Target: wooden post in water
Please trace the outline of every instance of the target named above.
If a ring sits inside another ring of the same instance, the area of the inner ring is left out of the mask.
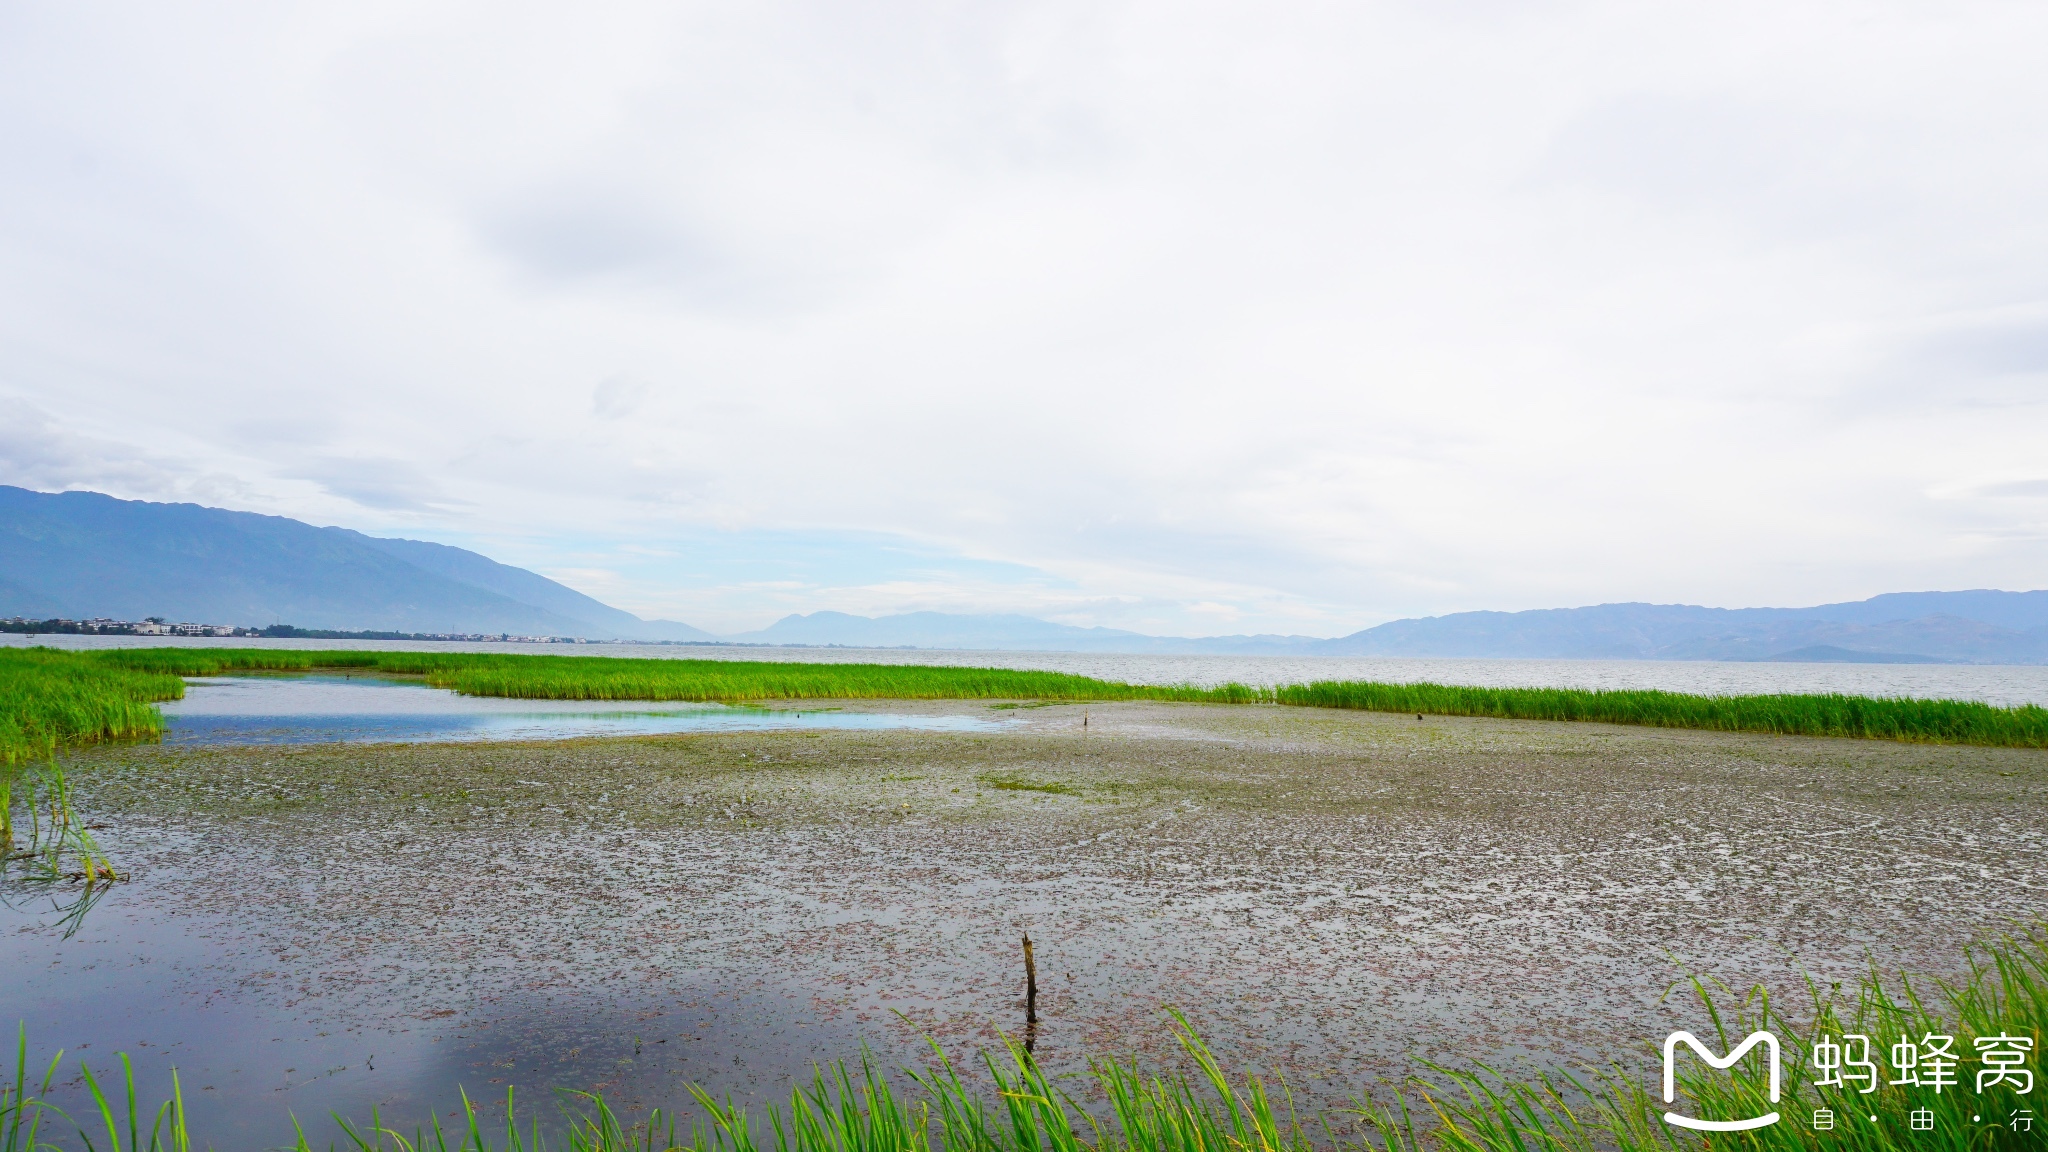
[[[1027,1008],[1026,1019],[1027,1025],[1035,1025],[1038,1021],[1035,1005],[1037,992],[1033,944],[1026,932],[1023,937],[1022,945],[1027,981]]]

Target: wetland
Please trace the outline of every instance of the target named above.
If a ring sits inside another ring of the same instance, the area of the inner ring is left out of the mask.
[[[960,1057],[1024,1032],[1020,934],[1036,942],[1040,990],[1033,1051],[1055,1073],[1112,1053],[1172,1066],[1180,1057],[1161,1010],[1180,1008],[1229,1065],[1283,1072],[1305,1111],[1337,1106],[1421,1058],[1529,1072],[1655,1059],[1650,1043],[1674,1027],[1701,1027],[1697,1005],[1666,990],[1692,972],[1796,1002],[1807,979],[1846,982],[1877,966],[1954,975],[1971,940],[2039,917],[2048,883],[2048,752],[1993,748],[1284,707],[1128,701],[1003,708],[982,700],[810,700],[805,710],[917,720],[916,726],[767,727],[526,741],[109,745],[64,752],[67,776],[101,843],[129,874],[67,939],[43,904],[21,899],[4,924],[7,1011],[26,1023],[34,1049],[105,1059],[127,1050],[148,1093],[179,1066],[194,1129],[226,1148],[286,1142],[295,1114],[324,1145],[326,1112],[411,1118],[519,1087],[600,1090],[623,1112],[683,1103],[686,1081],[743,1101],[781,1098],[812,1066],[869,1047],[885,1066],[914,1061],[927,1034]]]

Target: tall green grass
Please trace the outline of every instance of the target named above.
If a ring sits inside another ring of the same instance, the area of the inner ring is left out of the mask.
[[[1050,671],[916,665],[622,658],[508,654],[148,648],[97,652],[93,658],[121,667],[196,676],[244,671],[343,668],[424,676],[429,684],[472,695],[540,699],[689,701],[717,702],[774,699],[904,699],[1193,700],[1208,702],[1257,702],[1270,694],[1236,684],[1212,689],[1183,686],[1133,685]]]
[[[1822,695],[1700,696],[1659,691],[1465,687],[1423,683],[1327,682],[1282,687],[1274,691],[1274,701],[1287,705],[1529,720],[1583,721],[1679,728],[2034,748],[2048,747],[2048,709],[2030,705],[2010,708],[1969,701]]]
[[[1948,1035],[1968,1054],[1976,1037],[2022,1037],[2034,1041],[2028,1066],[2038,1074],[2048,1019],[2048,941],[2039,929],[1995,941],[1970,957],[1965,977],[1951,984],[1872,972],[1847,994],[1814,985],[1803,1025],[1788,1021],[1757,991],[1723,1013],[1727,990],[1696,981],[1702,1035],[1725,1051],[1751,1029],[1773,1029],[1785,1047],[1782,1098],[1770,1102],[1755,1058],[1724,1074],[1692,1061],[1679,1083],[1684,1098],[1667,1106],[1658,1084],[1620,1067],[1527,1080],[1510,1079],[1479,1065],[1455,1069],[1429,1063],[1405,1083],[1361,1087],[1352,1107],[1327,1115],[1298,1116],[1285,1080],[1228,1071],[1181,1015],[1171,1019],[1191,1073],[1160,1072],[1113,1060],[1095,1060],[1084,1077],[1055,1080],[1017,1043],[983,1056],[983,1083],[969,1083],[934,1042],[927,1062],[892,1079],[867,1055],[821,1068],[786,1100],[759,1113],[689,1086],[702,1118],[684,1130],[675,1114],[657,1111],[637,1121],[621,1118],[597,1094],[569,1093],[552,1140],[532,1116],[521,1131],[516,1098],[508,1091],[502,1128],[486,1124],[465,1095],[459,1125],[445,1130],[437,1119],[404,1133],[373,1115],[367,1124],[336,1116],[346,1147],[363,1152],[540,1152],[550,1146],[573,1152],[1316,1152],[1321,1149],[1367,1152],[1673,1152],[1731,1148],[1763,1152],[1965,1152],[2048,1147],[2048,1126],[2019,1131],[2010,1116],[2025,1108],[2041,1121],[2048,1083],[2023,1096],[2002,1084],[1977,1094],[1965,1062],[1959,1091],[1882,1085],[1870,1095],[1815,1086],[1806,1068],[1814,1037],[1860,1031],[1876,1037]],[[192,1145],[174,1075],[172,1098],[153,1109],[137,1100],[131,1072],[113,1101],[84,1067],[93,1107],[77,1131],[89,1147],[182,1152]],[[33,1090],[24,1038],[11,1089],[0,1093],[0,1152],[38,1147],[33,1125],[60,1116],[44,1100],[57,1062]],[[1780,1122],[1751,1132],[1707,1135],[1666,1125],[1666,1107],[1694,1117],[1732,1119],[1780,1112]],[[1833,1111],[1833,1129],[1815,1130],[1815,1109]],[[1933,1128],[1914,1131],[1909,1116],[1924,1108]],[[1641,1053],[1650,1057],[1659,1038],[1643,1036]],[[301,1129],[294,1152],[314,1152]]]
[[[731,701],[770,699],[881,699],[1214,700],[1228,695],[1190,687],[1132,685],[1049,671],[874,664],[795,664],[775,662],[624,660],[540,657],[549,664],[479,664],[428,673],[428,681],[474,695],[561,699]]]
[[[0,649],[0,772],[34,759],[48,759],[59,744],[153,737],[161,731],[162,717],[153,702],[181,698],[185,684],[175,675],[128,667],[48,649]]]

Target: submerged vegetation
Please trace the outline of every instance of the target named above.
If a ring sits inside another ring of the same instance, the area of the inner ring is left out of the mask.
[[[1180,1014],[1171,1020],[1193,1074],[1158,1072],[1113,1060],[1094,1060],[1086,1077],[1055,1080],[1019,1043],[983,1057],[986,1086],[969,1084],[935,1042],[927,1065],[891,1078],[866,1055],[821,1069],[763,1116],[690,1085],[702,1118],[683,1131],[677,1115],[657,1110],[636,1123],[618,1117],[599,1094],[568,1093],[552,1140],[532,1114],[522,1132],[516,1096],[508,1089],[502,1126],[486,1123],[465,1094],[457,1125],[396,1130],[374,1115],[365,1123],[335,1116],[348,1147],[363,1152],[538,1152],[550,1146],[574,1152],[1284,1152],[1355,1149],[1361,1152],[1671,1152],[1723,1148],[1884,1152],[2048,1147],[2048,1128],[2031,1125],[2033,1075],[1977,1085],[1975,1052],[2024,1050],[2031,1071],[2048,1028],[2048,941],[2037,929],[1997,941],[1969,959],[1967,977],[1953,984],[1871,972],[1850,996],[1814,985],[1804,1035],[1755,991],[1725,1017],[1708,982],[1693,983],[1720,1053],[1752,1030],[1772,1030],[1784,1045],[1782,1092],[1772,1095],[1760,1048],[1725,1075],[1693,1060],[1677,1078],[1680,1099],[1667,1106],[1660,1089],[1619,1066],[1528,1081],[1510,1080],[1480,1065],[1461,1070],[1425,1063],[1416,1077],[1355,1096],[1353,1107],[1327,1116],[1299,1116],[1285,1081],[1228,1072]],[[153,1109],[139,1102],[127,1058],[113,1101],[87,1066],[79,1066],[90,1097],[90,1114],[74,1120],[45,1100],[62,1054],[34,1081],[23,1036],[12,1082],[0,1090],[0,1149],[42,1148],[43,1126],[73,1125],[86,1147],[183,1152],[193,1144],[174,1070],[171,1098]],[[1871,1078],[1872,1092],[1826,1084],[1814,1056],[1846,1035],[1950,1039],[1964,1061],[1947,1092]],[[1752,1118],[1778,1112],[1783,1120],[1748,1132],[1704,1134],[1672,1127],[1663,1120],[1667,1107],[1695,1118]],[[294,1152],[315,1148],[300,1127]],[[1829,1128],[1816,1128],[1815,1113],[1830,1115]]]
[[[350,669],[385,675],[420,676],[427,684],[471,695],[528,699],[722,702],[849,699],[962,699],[1053,702],[1154,700],[1224,704],[1266,704],[1502,719],[1583,721],[1725,731],[2048,749],[2048,710],[2034,705],[2003,707],[1970,701],[1819,695],[1701,696],[1659,691],[1465,687],[1425,683],[1323,682],[1275,687],[1128,684],[1051,671],[916,665],[662,659],[498,654],[160,647],[77,652],[37,649],[0,651],[0,766],[51,755],[59,744],[156,736],[163,721],[151,702],[180,698],[185,676]]]
[[[20,896],[49,897],[67,939],[81,927],[86,914],[106,892],[106,884],[127,878],[117,870],[76,809],[62,767],[54,761],[0,766],[0,883],[0,902],[13,906]]]

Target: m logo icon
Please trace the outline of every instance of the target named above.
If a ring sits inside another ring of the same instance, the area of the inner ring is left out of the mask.
[[[1676,1049],[1682,1043],[1689,1047],[1710,1066],[1717,1069],[1729,1069],[1759,1043],[1767,1047],[1769,1058],[1768,1100],[1773,1106],[1780,1100],[1780,1050],[1776,1036],[1766,1031],[1753,1032],[1724,1057],[1717,1057],[1690,1032],[1680,1031],[1671,1034],[1663,1044],[1663,1098],[1668,1105],[1675,1101],[1674,1068]],[[1753,1130],[1776,1123],[1781,1117],[1774,1109],[1765,1115],[1749,1119],[1720,1121],[1697,1119],[1666,1111],[1663,1118],[1668,1124],[1700,1131],[1725,1132]]]

